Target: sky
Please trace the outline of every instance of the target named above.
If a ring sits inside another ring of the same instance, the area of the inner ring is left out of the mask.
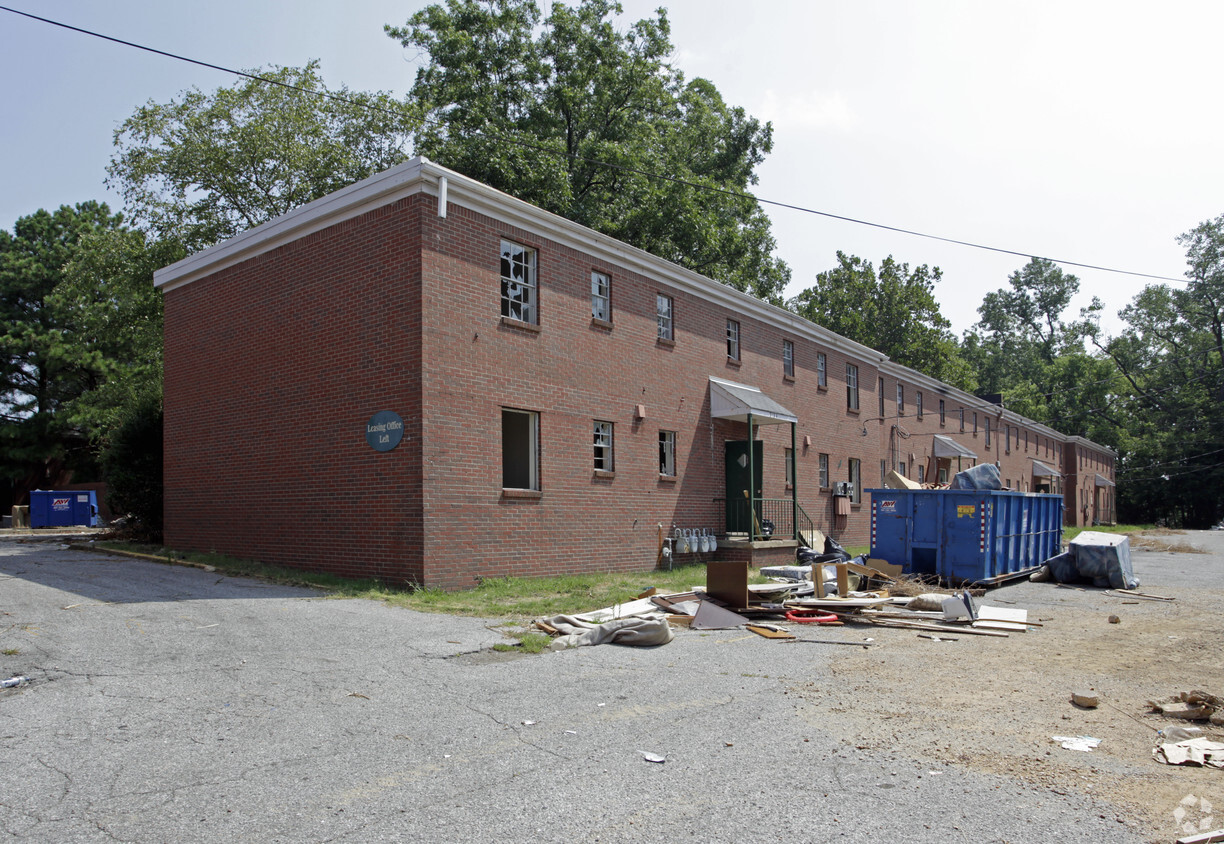
[[[1007,278],[1032,255],[1183,279],[1186,255],[1175,238],[1199,223],[1224,214],[1224,110],[1219,107],[1218,33],[1224,30],[1224,4],[1213,0],[1169,0],[1163,3],[1093,0],[1031,0],[1023,4],[954,0],[739,0],[623,0],[622,28],[667,6],[677,69],[712,81],[727,101],[774,125],[774,150],[758,169],[761,199],[1021,253],[1000,254],[767,205],[780,257],[793,269],[788,297],[812,285],[817,273],[835,267],[838,250],[878,263],[885,258],[943,269],[935,294],[957,335],[973,326],[984,294],[1007,286]],[[99,198],[119,210],[123,202],[103,184],[115,129],[143,102],[167,102],[192,86],[207,92],[235,81],[227,74],[151,54],[0,11],[0,228],[40,209]],[[423,0],[216,0],[206,4],[140,0],[0,0],[6,6],[233,69],[319,60],[328,85],[406,94],[422,58],[384,35],[383,24],[402,25]],[[1067,266],[1082,282],[1069,317],[1096,296],[1105,304],[1104,328],[1112,334],[1124,327],[1116,315],[1151,279]]]

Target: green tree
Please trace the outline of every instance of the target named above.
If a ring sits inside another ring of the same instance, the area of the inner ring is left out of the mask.
[[[91,360],[98,377],[63,408],[70,426],[90,433],[95,441],[103,441],[132,408],[150,396],[160,402],[162,379],[162,294],[153,287],[153,271],[182,258],[186,251],[175,240],[149,241],[143,231],[113,228],[85,234],[73,258],[65,266],[62,279],[48,298],[48,303],[60,316],[61,323],[69,327],[80,355]]]
[[[941,278],[941,269],[921,265],[911,270],[908,264],[898,264],[891,255],[881,262],[878,275],[871,262],[838,251],[838,267],[816,275],[816,284],[789,301],[788,307],[806,319],[886,354],[892,360],[963,389],[973,389],[973,374],[961,357],[948,320],[942,314],[934,295],[934,288]]]
[[[772,254],[776,245],[759,203],[742,195],[756,182],[755,168],[772,149],[772,127],[727,104],[707,79],[689,81],[666,61],[673,49],[665,9],[618,32],[612,20],[622,6],[609,0],[585,0],[573,7],[557,2],[544,20],[534,0],[447,0],[416,12],[403,27],[386,27],[389,36],[429,57],[417,74],[411,96],[425,116],[416,151],[524,200],[769,301],[780,303],[790,270]]]
[[[271,81],[247,79],[207,94],[193,88],[165,105],[149,102],[135,111],[114,133],[116,151],[108,168],[107,184],[119,191],[134,222],[148,229],[156,239],[176,240],[192,251],[225,239],[404,160],[407,141],[416,124],[407,109],[387,93],[350,92],[346,87],[327,88],[319,75],[317,61],[303,68],[275,67],[251,73]]]
[[[83,347],[64,311],[53,304],[52,294],[63,278],[64,268],[79,252],[82,242],[94,233],[120,230],[121,217],[111,214],[106,205],[91,201],[49,212],[44,209],[16,221],[12,234],[0,230],[0,444],[0,470],[11,479],[27,475],[35,483],[44,483],[50,470],[55,465],[88,465],[87,434],[69,425],[61,410],[81,394],[96,387],[104,378],[98,358]]]
[[[1217,523],[1224,514],[1224,422],[1219,410],[1224,394],[1224,216],[1203,223],[1178,238],[1187,251],[1188,283],[1185,289],[1150,284],[1119,314],[1128,325],[1119,336],[1096,344],[1112,359],[1130,389],[1122,404],[1127,416],[1122,445],[1119,490],[1119,512],[1124,518],[1163,519],[1175,525],[1201,528]]]

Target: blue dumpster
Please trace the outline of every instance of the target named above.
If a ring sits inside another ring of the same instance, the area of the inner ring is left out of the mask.
[[[58,491],[32,490],[30,494],[30,524],[31,528],[71,526],[97,526],[97,503],[96,492],[92,490]]]
[[[871,555],[902,566],[906,573],[934,575],[952,581],[983,582],[1001,580],[1037,567],[1061,551],[1062,535],[1063,496],[993,490],[913,490],[871,489]]]

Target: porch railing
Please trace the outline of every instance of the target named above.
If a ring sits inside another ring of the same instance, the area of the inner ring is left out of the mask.
[[[748,499],[733,500],[728,504],[725,498],[715,499],[725,516],[724,534],[730,537],[740,536],[753,539],[800,539],[801,535],[796,530],[795,516],[797,511],[799,531],[811,531],[815,524],[804,510],[791,499],[755,498],[750,503]]]

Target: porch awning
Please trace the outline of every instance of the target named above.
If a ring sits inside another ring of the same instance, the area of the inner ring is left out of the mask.
[[[711,417],[746,422],[750,413],[757,424],[770,424],[797,423],[797,417],[783,406],[767,396],[758,388],[727,381],[710,376],[709,380],[711,399]]]
[[[1033,460],[1033,475],[1036,477],[1062,478],[1062,475],[1049,466],[1037,460]]]
[[[945,458],[960,457],[977,460],[976,454],[949,437],[941,435],[934,435],[933,451],[935,458]]]
[[[1099,474],[1095,474],[1095,483],[1096,487],[1115,487],[1115,483],[1107,478]]]

